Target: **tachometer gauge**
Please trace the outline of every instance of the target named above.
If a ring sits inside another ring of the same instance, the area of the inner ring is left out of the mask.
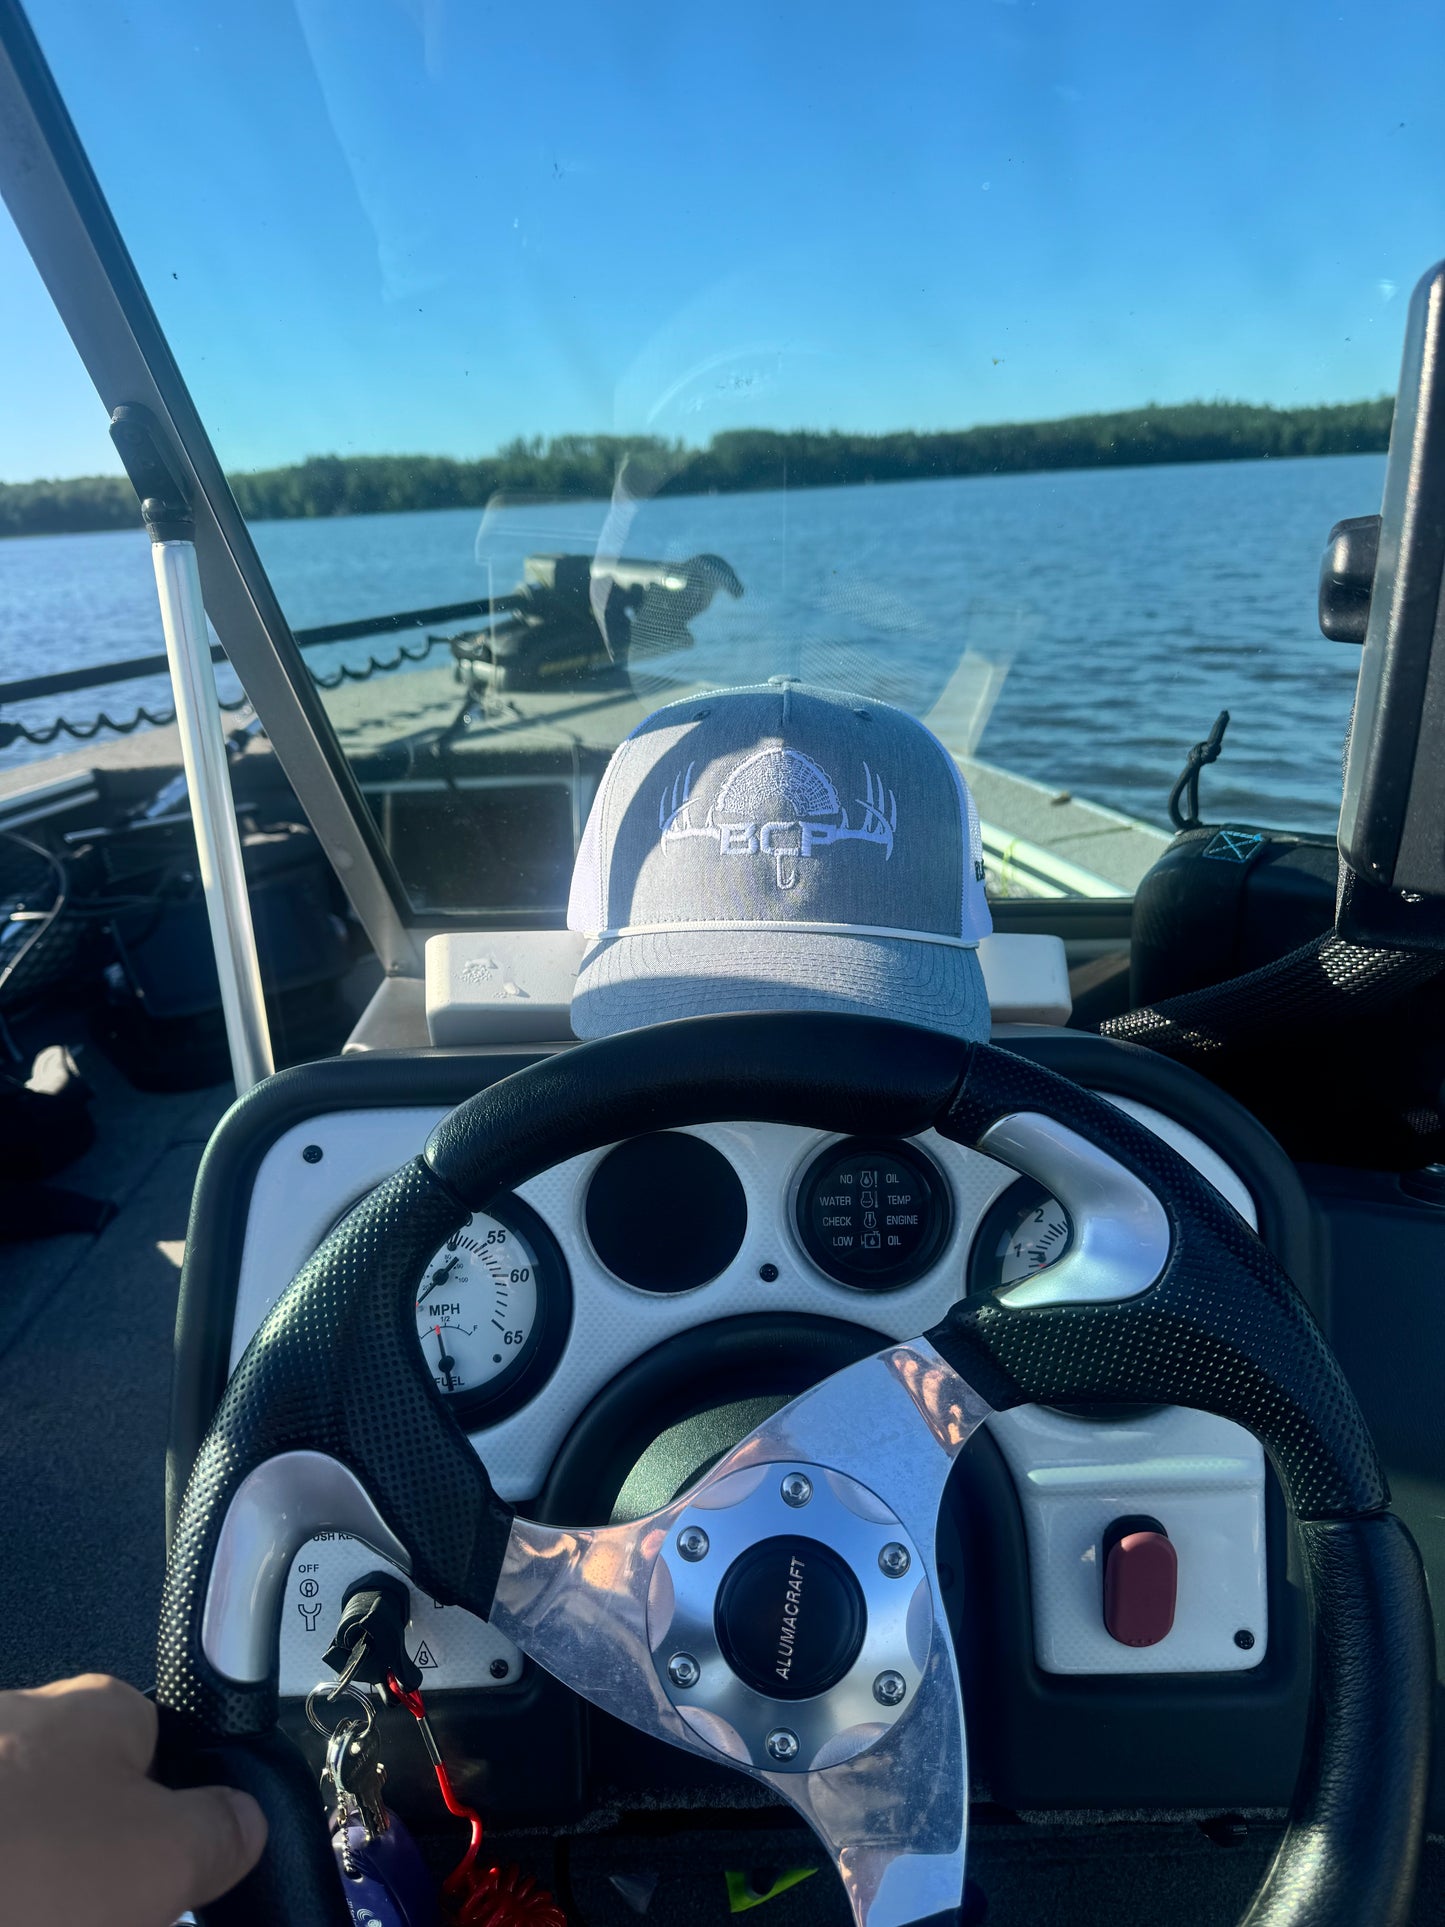
[[[1039,1273],[1065,1254],[1072,1240],[1072,1226],[1063,1206],[1032,1178],[1021,1177],[1004,1191],[985,1215],[975,1239],[970,1257],[968,1287],[971,1294],[1014,1284]]]
[[[423,1357],[436,1385],[463,1424],[495,1421],[531,1398],[555,1366],[571,1319],[571,1287],[562,1255],[546,1226],[521,1200],[508,1197],[487,1213],[477,1213],[429,1262],[417,1291],[416,1322]]]

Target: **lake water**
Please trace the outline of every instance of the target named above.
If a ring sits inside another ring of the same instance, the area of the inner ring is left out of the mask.
[[[968,650],[999,665],[1003,682],[976,750],[981,757],[1162,825],[1166,793],[1187,751],[1224,707],[1233,715],[1225,756],[1204,778],[1205,813],[1329,831],[1338,811],[1341,755],[1359,652],[1321,638],[1314,618],[1318,561],[1332,522],[1379,507],[1384,457],[1358,457],[967,479],[642,503],[624,517],[604,504],[503,505],[489,509],[256,525],[256,543],[295,628],[505,592],[531,549],[584,548],[675,558],[712,550],[733,564],[747,591],[738,603],[721,596],[695,626],[698,651],[673,663],[689,676],[728,684],[786,672],[893,700],[925,714]],[[0,541],[0,680],[157,651],[162,647],[146,540],[139,531]],[[4,710],[33,725],[167,703],[167,685],[162,678]],[[383,641],[307,652],[317,672],[390,647]],[[0,753],[0,767],[47,754],[19,745]]]

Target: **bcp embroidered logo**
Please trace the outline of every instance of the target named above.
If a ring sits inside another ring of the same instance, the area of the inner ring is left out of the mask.
[[[796,750],[776,746],[755,752],[727,773],[713,803],[698,822],[699,800],[692,789],[696,765],[691,763],[663,791],[658,808],[662,847],[689,838],[709,838],[723,857],[769,856],[774,860],[777,888],[793,889],[799,881],[798,862],[812,859],[839,842],[854,841],[881,846],[885,861],[891,856],[897,824],[896,796],[866,763],[862,765],[865,795],[852,801],[862,815],[856,826],[831,777],[817,762]]]

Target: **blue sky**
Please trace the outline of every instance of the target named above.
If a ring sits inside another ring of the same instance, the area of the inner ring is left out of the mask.
[[[243,469],[335,450],[481,454],[516,434],[644,430],[699,440],[732,425],[934,428],[1222,395],[1284,404],[1353,398],[1393,389],[1408,287],[1445,249],[1445,16],[1436,0],[1385,0],[1341,20],[1314,0],[1213,0],[1201,9],[1133,0],[894,0],[668,0],[525,0],[152,0],[123,14],[112,0],[31,0],[32,17],[225,464]],[[112,468],[99,407],[8,224],[0,248],[0,479]],[[156,193],[157,153],[186,158]]]

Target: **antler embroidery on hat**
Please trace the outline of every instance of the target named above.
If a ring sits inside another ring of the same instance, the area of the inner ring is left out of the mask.
[[[694,765],[691,761],[663,790],[658,808],[662,847],[687,838],[709,838],[723,857],[766,855],[774,858],[777,888],[788,890],[798,885],[798,860],[809,859],[834,844],[850,840],[882,846],[885,860],[891,856],[897,824],[896,796],[864,762],[865,796],[853,800],[864,816],[855,828],[830,776],[819,764],[795,749],[774,746],[754,752],[728,772],[701,823],[695,822]]]

